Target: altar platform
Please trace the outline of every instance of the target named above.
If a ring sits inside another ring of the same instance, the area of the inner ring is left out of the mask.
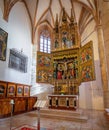
[[[64,120],[76,122],[87,122],[88,118],[88,117],[84,115],[82,110],[74,110],[76,111],[70,110],[63,110],[55,109],[44,108],[40,109],[40,118],[43,119],[41,118],[53,119]]]

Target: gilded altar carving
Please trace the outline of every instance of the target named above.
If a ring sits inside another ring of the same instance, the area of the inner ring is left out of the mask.
[[[54,45],[53,50],[59,50],[71,48],[80,47],[80,37],[78,31],[78,27],[76,22],[74,22],[74,18],[72,13],[72,9],[71,12],[71,17],[69,22],[68,22],[66,13],[64,7],[63,10],[62,21],[61,26],[59,26],[58,17],[58,15],[56,15],[56,19],[54,31],[54,38],[53,42],[54,40]]]
[[[38,56],[37,63],[38,61],[37,68],[37,81],[39,82],[52,83],[54,86],[54,94],[61,95],[78,95],[79,93],[79,85],[83,82],[95,80],[94,66],[93,47],[93,42],[91,41],[89,42],[85,45],[81,47],[80,44],[80,37],[78,31],[78,26],[74,19],[72,12],[71,10],[71,16],[68,20],[65,9],[63,8],[62,20],[60,24],[58,21],[58,15],[56,15],[55,28],[54,27],[53,45],[52,49],[51,54],[47,54],[40,52],[38,52]],[[72,98],[71,101],[71,106],[73,106],[72,102]],[[49,61],[46,65],[45,61],[46,62]]]

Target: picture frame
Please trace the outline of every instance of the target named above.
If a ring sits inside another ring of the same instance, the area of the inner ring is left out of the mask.
[[[7,97],[15,97],[16,89],[16,84],[12,83],[8,83],[7,90]]]
[[[81,65],[80,69],[81,75],[81,82],[86,82],[95,80],[95,75],[94,66],[92,62],[89,62],[84,65]]]
[[[18,97],[22,97],[23,96],[24,90],[23,85],[17,84],[16,93],[17,98]]]
[[[5,98],[6,94],[7,83],[0,81],[0,98]]]
[[[8,33],[4,31],[4,30],[0,28],[0,60],[5,61],[6,61],[6,53],[7,45],[7,41]]]
[[[36,81],[40,83],[51,83],[52,81],[52,77],[51,79],[52,75],[51,77],[52,73],[52,64],[51,59],[52,61],[51,55],[49,53],[41,52],[37,51],[37,73],[36,71],[37,75]]]
[[[14,49],[10,49],[9,62],[8,67],[15,70],[19,71],[23,73],[27,73],[28,57],[23,54],[24,53],[17,51],[19,50]]]
[[[82,49],[78,50],[80,51],[80,64],[82,65],[87,63],[88,62],[92,61],[92,63],[94,58],[93,51],[93,42],[91,41],[89,42],[80,48]]]
[[[30,94],[30,86],[24,86],[24,96],[28,96],[29,98]]]

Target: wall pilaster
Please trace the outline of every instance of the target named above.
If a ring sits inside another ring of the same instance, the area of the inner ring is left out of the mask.
[[[109,14],[109,1],[103,1],[103,0],[98,4],[100,4],[101,18],[102,28],[103,36],[104,44],[103,42],[104,47],[103,45],[104,50],[104,54],[105,58],[104,61],[107,61],[105,62],[107,63],[104,62],[105,66],[103,66],[107,68],[108,69],[104,70],[107,75],[107,80],[106,82],[106,78],[103,77],[105,75],[102,75],[102,78],[104,80],[103,82],[104,86],[105,86],[107,87],[103,87],[104,93],[104,104],[105,108],[109,108],[109,79],[108,81],[109,73],[109,16],[108,18]],[[102,62],[103,62],[103,57],[100,57],[101,61]],[[99,38],[100,40],[100,35]],[[103,52],[99,52],[102,53],[103,53]]]
[[[107,74],[107,70],[106,57],[105,51],[104,40],[102,26],[100,25],[97,26],[98,40],[98,47],[100,59],[100,63],[101,73],[102,79],[101,77],[102,81],[102,84],[104,96],[104,106],[105,108],[109,107],[109,99],[108,101],[109,97],[108,84]]]

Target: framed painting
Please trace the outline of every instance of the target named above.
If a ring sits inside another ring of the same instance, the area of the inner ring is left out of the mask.
[[[24,96],[30,96],[30,86],[24,86]]]
[[[7,41],[8,33],[4,31],[4,30],[0,28],[0,60],[5,61],[6,59],[6,55]]]
[[[37,68],[36,74],[37,72],[37,76],[36,81],[40,83],[51,83],[52,81],[52,66],[51,59],[52,61],[51,55],[47,53],[41,52],[38,51],[37,54],[37,66],[36,70]]]
[[[92,62],[88,62],[90,63],[86,63],[86,64],[81,66],[80,68],[81,74],[81,82],[84,82],[91,81],[95,80],[95,76],[94,65],[93,66]]]
[[[93,47],[93,42],[91,41],[89,42],[83,46],[80,50],[80,64],[81,66],[80,67],[81,81],[82,82],[92,81],[95,80],[95,71],[94,62]]]
[[[9,62],[8,67],[15,70],[19,71],[23,73],[27,73],[27,67],[28,61],[28,57],[23,54],[20,52],[14,49],[10,49]]]
[[[93,42],[91,41],[89,42],[82,47],[81,46],[80,53],[80,64],[84,64],[91,61],[93,62],[94,57],[93,56]]]
[[[14,97],[15,96],[16,88],[16,84],[12,83],[8,83],[7,92],[7,97]]]
[[[16,96],[19,96],[17,97],[22,96],[23,96],[23,85],[17,84],[16,92]]]
[[[3,82],[0,82],[0,98],[4,98],[6,95],[6,93],[7,83]]]

